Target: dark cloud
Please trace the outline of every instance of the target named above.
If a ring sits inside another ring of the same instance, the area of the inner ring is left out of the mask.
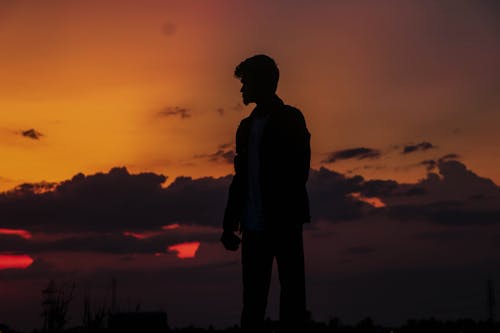
[[[448,202],[444,201],[426,205],[401,205],[393,207],[389,210],[389,216],[405,221],[412,220],[425,220],[439,224],[454,226],[476,225],[475,226],[481,225],[500,224],[500,209],[473,209],[467,208],[467,203],[462,201]]]
[[[431,159],[425,160],[419,163],[419,164],[424,166],[428,170],[426,171],[431,171],[435,170],[438,166],[438,161],[443,162],[447,160],[454,160],[459,158],[461,157],[457,154],[451,153],[443,156],[436,161],[436,160]]]
[[[220,149],[224,149],[233,148],[234,146],[234,144],[232,143],[223,143],[225,144],[221,144],[217,147]]]
[[[381,198],[388,204],[387,211],[389,216],[403,221],[416,220],[425,220],[435,223],[452,226],[469,225],[486,225],[500,223],[500,193],[496,184],[489,179],[481,177],[466,168],[464,164],[455,160],[439,159],[436,163],[439,174],[430,172],[426,178],[415,184],[399,184],[400,188],[406,187],[408,191],[421,191],[421,195],[404,197],[386,196]]]
[[[396,181],[392,180],[369,180],[363,182],[363,186],[360,190],[365,197],[371,197],[390,196],[395,193],[399,187],[399,185]]]
[[[218,150],[217,152],[211,155],[210,156],[210,160],[213,161],[217,161],[221,160],[227,163],[232,164],[234,160],[235,154],[234,150],[228,150],[226,151],[222,150]]]
[[[429,142],[422,142],[415,145],[408,145],[403,148],[402,154],[406,154],[411,153],[418,151],[425,151],[427,150],[436,148],[436,146],[435,146]]]
[[[348,178],[342,175],[323,168],[318,172],[312,171],[310,184],[311,206],[316,217],[334,222],[344,220],[356,219],[373,214],[385,214],[390,218],[407,221],[424,220],[443,225],[486,225],[500,223],[500,194],[499,187],[489,179],[481,177],[466,168],[464,164],[451,158],[456,158],[457,154],[448,154],[435,161],[427,162],[437,169],[439,173],[430,172],[427,177],[416,183],[403,184],[392,180],[365,180],[359,176]],[[364,197],[376,197],[386,204],[384,208],[377,209],[361,207],[359,201],[349,197],[349,193],[358,192]]]
[[[348,178],[341,174],[322,167],[318,170],[311,170],[308,185],[309,196],[311,209],[314,220],[326,220],[332,222],[336,222],[352,220],[359,218],[365,215],[365,210],[370,208],[371,206],[352,197],[349,193],[356,192],[360,192],[363,187],[363,177],[359,176]]]
[[[232,177],[228,176],[218,178],[208,177],[197,179],[186,177],[178,177],[166,189],[161,186],[166,180],[165,176],[152,173],[129,174],[126,168],[115,167],[107,173],[98,173],[91,175],[77,174],[72,178],[55,185],[23,184],[8,192],[0,193],[0,206],[4,228],[26,229],[33,233],[98,233],[92,237],[96,243],[109,243],[109,248],[120,242],[128,242],[127,248],[132,248],[138,244],[135,240],[124,239],[120,234],[124,231],[139,232],[143,231],[160,230],[162,226],[174,223],[193,225],[220,227],[226,202],[228,188]],[[351,220],[363,215],[371,206],[352,197],[349,193],[363,190],[363,178],[359,176],[348,178],[336,172],[323,168],[311,171],[309,187],[314,218],[332,221]],[[151,239],[161,243],[182,241],[179,237],[174,239]],[[73,245],[66,245],[65,241],[56,241],[51,244],[60,248]],[[145,246],[150,241],[139,244]]]
[[[27,240],[10,235],[0,235],[0,251],[29,251],[34,253],[54,250],[61,251],[86,251],[114,253],[142,253],[159,252],[170,244],[194,240],[210,242],[217,239],[217,232],[220,228],[227,197],[227,192],[232,176],[218,178],[208,177],[193,179],[189,177],[178,177],[166,188],[161,186],[166,180],[165,176],[152,173],[130,174],[125,167],[116,167],[105,173],[86,175],[79,173],[69,180],[59,183],[23,184],[8,192],[0,193],[0,210],[2,214],[2,227],[28,230],[35,235],[39,233],[68,235],[51,241],[44,241],[34,238]],[[325,168],[310,171],[308,186],[313,221],[344,222],[379,215],[402,221],[428,221],[443,225],[488,225],[500,223],[500,190],[490,179],[479,177],[456,160],[438,160],[437,165],[440,174],[430,172],[427,177],[416,183],[405,184],[390,180],[366,180],[360,176],[349,177]],[[204,226],[210,228],[199,232],[186,233],[184,229],[162,230],[162,226],[175,223],[188,226]],[[157,232],[145,240],[123,235],[123,231],[136,232]],[[377,208],[361,199],[378,197],[387,206]]]
[[[440,158],[439,160],[441,161],[452,160],[459,159],[460,157],[459,155],[454,153],[450,153],[450,154],[445,155]]]
[[[223,161],[227,163],[232,164],[234,160],[235,154],[234,150],[225,150],[227,151],[222,150],[218,150],[218,151],[208,156],[210,160],[214,162],[219,161]]]
[[[28,138],[36,140],[39,140],[42,135],[43,137],[43,134],[39,132],[34,129],[30,129],[21,132],[21,135]]]
[[[333,163],[339,160],[354,159],[354,158],[360,160],[369,158],[372,159],[379,158],[381,155],[380,151],[375,149],[369,148],[360,147],[358,148],[347,149],[335,151],[330,153],[327,158],[322,161],[322,163]]]
[[[376,251],[375,248],[367,246],[355,246],[345,249],[345,250],[341,252],[347,254],[360,255],[364,255],[373,253]]]
[[[438,165],[440,177],[436,177],[435,174],[429,174],[427,178],[419,182],[421,186],[427,189],[429,193],[433,193],[436,198],[445,200],[452,199],[464,199],[477,194],[488,194],[497,195],[497,187],[495,183],[489,179],[482,177],[467,169],[465,165],[459,161],[443,159],[438,159]]]
[[[232,164],[235,156],[234,145],[230,143],[226,144],[223,144],[219,145],[217,150],[213,153],[206,154],[202,154],[194,155],[194,158],[203,158],[207,159],[212,162],[222,162],[230,164]]]
[[[414,186],[416,187],[414,187],[409,188],[405,193],[404,191],[403,195],[408,196],[417,196],[427,194],[427,190],[421,187]]]
[[[361,167],[357,167],[347,170],[346,173],[348,174],[352,174],[357,171],[362,170],[381,170],[387,167],[385,166],[387,165],[365,165]]]
[[[161,116],[169,117],[170,116],[175,116],[179,115],[182,119],[190,118],[191,116],[191,112],[189,109],[181,107],[175,106],[177,107],[167,107],[163,110],[158,113]]]
[[[420,162],[420,164],[426,167],[427,171],[431,171],[435,169],[437,166],[437,162],[435,160],[429,159],[427,160],[423,160],[425,161]]]
[[[208,177],[194,180],[188,177],[179,177],[167,188],[162,188],[161,184],[165,182],[166,176],[151,173],[129,174],[126,168],[112,168],[108,173],[99,173],[87,176],[80,173],[56,186],[53,191],[41,193],[30,191],[31,185],[23,185],[11,191],[0,194],[0,205],[6,227],[27,229],[31,231],[58,232],[76,232],[87,231],[112,232],[128,230],[137,231],[158,229],[162,226],[171,223],[182,223],[204,225],[220,225],[227,191],[231,177],[214,178]]]
[[[467,240],[467,238],[470,234],[470,230],[468,231],[463,231],[452,229],[454,230],[425,231],[414,235],[415,238],[424,240],[441,241],[451,241],[455,240],[460,241]]]
[[[141,239],[119,233],[96,233],[89,235],[78,235],[62,236],[55,240],[38,240],[36,236],[29,240],[9,235],[0,235],[0,252],[7,252],[12,251],[20,253],[28,253],[32,254],[37,253],[58,251],[67,252],[90,252],[120,254],[141,253],[165,253],[168,246],[181,243],[194,241],[205,242],[217,242],[219,239],[219,230],[214,228],[208,229],[191,230],[180,227],[178,229],[158,231],[158,234],[147,238]]]

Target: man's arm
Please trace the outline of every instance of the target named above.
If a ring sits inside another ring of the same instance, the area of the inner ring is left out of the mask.
[[[299,109],[291,107],[292,118],[289,125],[290,152],[289,153],[291,159],[290,166],[293,171],[295,176],[299,178],[304,185],[307,182],[309,174],[311,154],[310,145],[310,138],[311,136],[307,128],[304,116]]]
[[[234,168],[235,174],[230,185],[228,193],[228,198],[224,215],[223,226],[223,234],[221,238],[221,241],[224,245],[226,249],[234,251],[238,249],[240,239],[235,233],[239,230],[240,226],[241,213],[242,209],[243,195],[242,173],[241,148],[240,149],[241,141],[241,123],[237,130],[236,137],[236,153],[234,159]]]
[[[223,224],[223,230],[226,232],[234,232],[238,231],[239,227],[239,199],[241,188],[239,175],[236,173],[233,177],[232,181],[229,188],[228,194],[228,198],[225,210]]]

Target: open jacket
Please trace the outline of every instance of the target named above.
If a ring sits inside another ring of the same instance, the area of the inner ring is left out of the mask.
[[[265,229],[272,229],[276,228],[280,229],[297,226],[310,222],[309,200],[306,187],[310,166],[310,134],[306,126],[305,120],[300,110],[285,104],[276,95],[273,101],[265,107],[270,109],[269,117],[263,131],[260,148],[260,185]],[[249,116],[241,121],[236,133],[236,154],[234,160],[235,174],[230,185],[228,199],[224,216],[223,227],[225,231],[236,231],[240,229],[247,200],[248,190],[248,147],[251,124],[256,112],[256,107]]]

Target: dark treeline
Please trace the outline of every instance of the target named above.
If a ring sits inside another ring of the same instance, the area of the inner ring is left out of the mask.
[[[326,323],[310,321],[305,331],[308,333],[402,333],[425,333],[429,332],[450,333],[465,333],[500,332],[500,323],[496,322],[476,321],[469,319],[461,319],[453,321],[441,321],[433,318],[416,320],[408,320],[405,324],[400,327],[385,327],[374,323],[372,319],[368,318],[362,320],[358,323],[353,325],[344,325],[337,317]],[[171,332],[180,333],[195,333],[210,332],[237,333],[242,332],[238,326],[217,330],[210,327],[207,329],[193,327],[177,328],[171,330]],[[263,333],[279,333],[278,322],[269,320],[267,322],[267,330]]]
[[[366,318],[353,325],[344,325],[338,318],[334,318],[327,322],[321,322],[309,321],[307,326],[304,332],[311,333],[420,333],[436,332],[443,333],[486,333],[500,332],[500,323],[488,321],[477,321],[470,319],[460,319],[452,321],[442,321],[434,318],[414,320],[409,320],[400,327],[385,327],[377,324],[370,318]],[[149,327],[145,328],[131,327],[129,330],[125,329],[115,330],[107,328],[99,328],[91,329],[83,327],[75,327],[66,329],[58,332],[72,333],[113,333],[117,332],[170,333],[200,333],[209,332],[232,333],[238,333],[242,332],[239,326],[235,326],[222,329],[216,329],[212,327],[202,328],[193,326],[172,328],[160,328]],[[279,325],[278,321],[266,320],[266,330],[261,333],[280,333],[279,329]],[[1,324],[0,325],[0,332],[5,333],[25,333]],[[52,332],[41,330],[35,330],[31,333],[50,333]]]

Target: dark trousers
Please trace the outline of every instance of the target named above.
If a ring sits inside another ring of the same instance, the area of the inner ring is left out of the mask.
[[[244,332],[258,332],[263,329],[272,270],[273,261],[276,257],[280,286],[280,329],[286,330],[293,327],[295,329],[300,328],[304,323],[306,314],[304,258],[302,228],[297,228],[288,230],[272,231],[243,231],[242,240],[243,299],[243,308],[241,320],[241,326]]]

